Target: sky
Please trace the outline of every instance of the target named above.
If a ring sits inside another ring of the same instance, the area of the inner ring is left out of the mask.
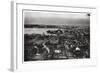
[[[25,24],[30,25],[38,24],[51,25],[89,25],[90,19],[90,17],[86,14],[88,13],[79,13],[65,12],[57,12],[43,11],[24,11],[23,16],[24,14],[24,24],[27,25]]]

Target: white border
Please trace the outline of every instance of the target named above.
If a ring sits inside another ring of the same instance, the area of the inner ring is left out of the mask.
[[[96,10],[95,8],[87,7],[81,7],[65,6],[49,5],[44,5],[25,3],[12,2],[13,7],[12,8],[12,26],[13,24],[12,31],[13,31],[12,34],[13,34],[12,37],[12,51],[11,51],[13,56],[12,57],[12,63],[11,68],[13,71],[30,70],[46,69],[63,68],[77,66],[77,67],[84,66],[91,66],[96,65],[96,58],[97,54],[96,56],[95,39],[95,31],[96,27],[95,29],[96,23]],[[39,61],[27,62],[23,63],[22,57],[23,59],[22,51],[23,53],[22,49],[23,45],[22,47],[23,43],[22,45],[23,40],[22,37],[23,37],[22,32],[23,34],[23,28],[22,30],[23,26],[22,27],[23,22],[22,17],[23,19],[22,14],[22,10],[24,9],[39,10],[47,10],[62,11],[80,12],[82,12],[91,13],[90,24],[90,28],[91,28],[90,32],[91,36],[90,48],[91,58],[89,59],[80,59],[68,60],[64,60],[48,61]]]

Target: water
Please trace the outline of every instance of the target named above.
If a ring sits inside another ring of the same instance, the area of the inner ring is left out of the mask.
[[[24,34],[30,34],[34,33],[39,34],[43,34],[43,33],[47,34],[47,32],[45,31],[52,30],[57,30],[57,28],[24,28]]]

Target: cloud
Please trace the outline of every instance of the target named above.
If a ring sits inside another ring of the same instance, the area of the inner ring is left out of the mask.
[[[60,25],[62,24],[65,25],[74,25],[72,24],[77,25],[78,24],[85,25],[89,25],[90,19],[90,17],[85,13],[75,13],[61,12],[53,12],[39,11],[24,11],[24,24],[29,24],[27,25],[34,24],[42,24],[49,25],[47,24],[54,25],[58,25],[56,24]]]

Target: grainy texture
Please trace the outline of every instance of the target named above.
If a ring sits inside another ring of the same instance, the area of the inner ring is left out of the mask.
[[[86,13],[81,13],[63,12],[59,12],[37,11],[24,11],[24,44],[24,61],[30,61],[47,60],[54,60],[71,59],[79,59],[90,58],[90,14]]]

